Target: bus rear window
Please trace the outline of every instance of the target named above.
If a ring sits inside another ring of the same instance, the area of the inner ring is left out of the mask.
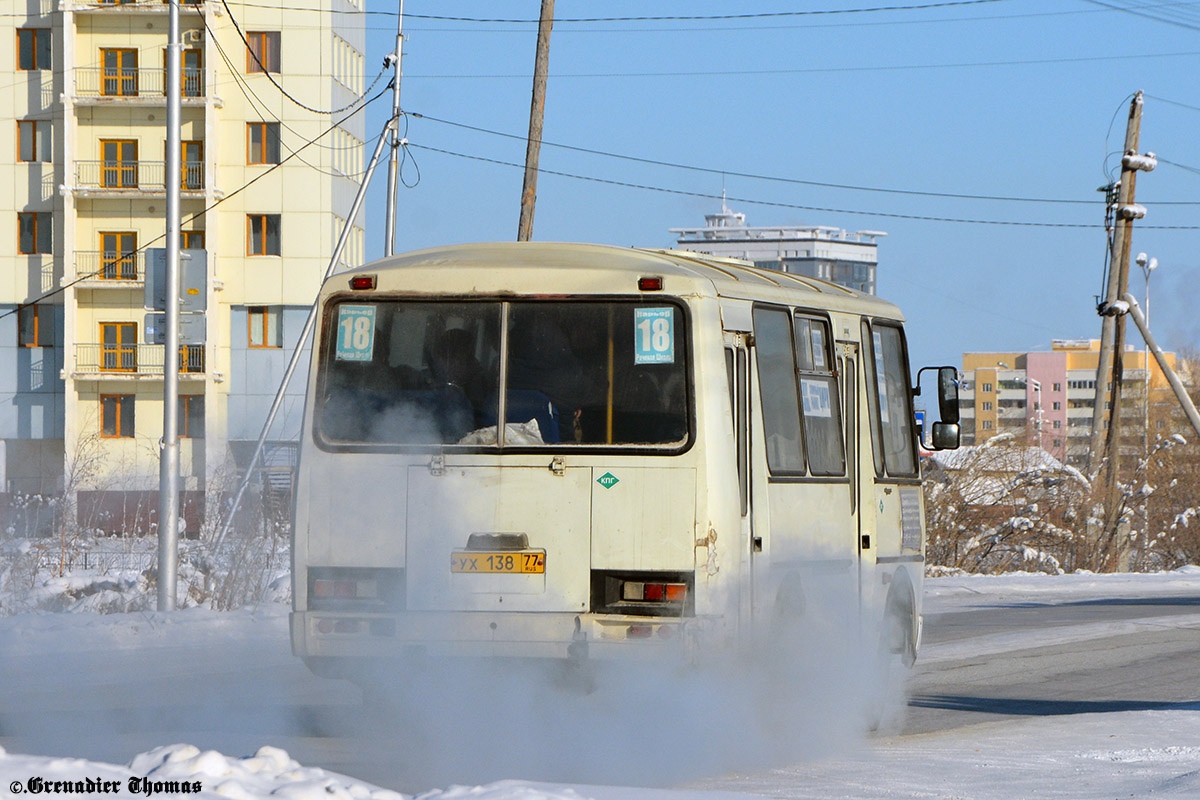
[[[317,435],[328,444],[496,446],[502,405],[506,420],[502,438],[505,447],[680,445],[688,436],[686,337],[684,312],[669,302],[453,302],[385,301],[372,303],[343,302],[330,307],[323,344],[316,414]]]

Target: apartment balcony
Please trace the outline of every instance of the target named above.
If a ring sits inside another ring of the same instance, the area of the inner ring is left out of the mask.
[[[164,346],[145,344],[112,344],[83,343],[75,345],[75,367],[71,377],[75,379],[132,380],[163,377],[164,371]],[[203,345],[184,345],[179,348],[178,366],[180,379],[203,379],[205,374],[205,349]]]
[[[76,67],[73,71],[75,84],[74,89],[74,99],[77,104],[92,105],[119,104],[124,105],[165,105],[167,76],[163,68]],[[183,68],[182,73],[181,99],[182,105],[203,105],[205,98],[204,70],[200,68]]]
[[[75,251],[75,281],[79,286],[89,288],[140,288],[145,282],[145,250],[139,250],[129,253],[124,253],[113,251]]]
[[[86,197],[140,198],[166,195],[166,163],[162,161],[139,161],[75,161],[75,183],[72,189],[77,196]],[[188,162],[181,167],[181,196],[185,198],[204,198],[205,162]]]
[[[142,13],[165,14],[169,12],[169,4],[164,0],[93,0],[89,2],[79,2],[75,0],[62,0],[61,6],[64,11],[69,10],[77,14],[84,13],[110,14],[125,13]],[[180,0],[180,10],[186,12],[202,12],[207,4],[198,0]],[[40,0],[45,3],[50,0]]]

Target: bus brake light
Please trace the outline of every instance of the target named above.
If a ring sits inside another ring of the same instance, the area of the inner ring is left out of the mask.
[[[644,276],[638,278],[638,289],[642,291],[661,291],[663,288],[663,278],[660,276]]]
[[[357,275],[350,278],[350,288],[353,290],[373,290],[376,286],[376,277],[373,273],[369,275]]]

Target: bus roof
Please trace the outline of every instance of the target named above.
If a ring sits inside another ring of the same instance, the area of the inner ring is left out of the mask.
[[[371,262],[348,273],[339,273],[326,282],[322,295],[344,290],[347,274],[376,273],[378,291],[420,294],[526,294],[549,295],[576,294],[613,294],[613,290],[635,292],[639,276],[662,276],[666,295],[706,294],[726,298],[771,301],[901,319],[900,309],[890,302],[830,282],[783,272],[757,268],[748,262],[685,251],[632,248],[593,244],[528,242],[503,242],[451,245],[414,251]]]

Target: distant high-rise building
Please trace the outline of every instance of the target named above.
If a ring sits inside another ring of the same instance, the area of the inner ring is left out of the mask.
[[[326,112],[352,104],[363,92],[365,36],[361,0],[293,0],[284,6],[233,4],[232,16],[220,2],[189,0],[181,7],[181,177],[182,247],[207,250],[206,266],[194,291],[206,309],[203,323],[177,354],[149,341],[143,291],[150,247],[164,247],[168,5],[160,0],[27,0],[0,19],[0,37],[16,45],[7,65],[0,66],[0,105],[13,111],[15,121],[0,129],[0,148],[17,156],[3,170],[0,236],[0,383],[0,494],[70,493],[82,523],[119,530],[130,525],[130,508],[156,508],[164,368],[180,370],[179,422],[185,515],[194,534],[206,490],[219,490],[246,461],[352,204],[363,162],[364,126],[361,114],[343,122]],[[298,381],[271,438],[286,441],[299,430],[303,381]],[[353,267],[362,259],[361,218],[356,218],[343,261]],[[288,448],[273,450],[273,462],[287,462]],[[147,525],[147,515],[134,511],[137,526]],[[309,139],[321,141],[290,159]]]
[[[744,213],[731,211],[723,200],[720,213],[705,215],[706,226],[696,228],[671,228],[670,233],[678,234],[677,249],[754,262],[756,266],[828,281],[872,295],[876,294],[877,238],[887,235],[879,231],[849,231],[829,226],[777,226],[755,227],[746,226]]]
[[[1038,445],[1059,460],[1076,467],[1087,465],[1095,398],[1095,383],[1099,357],[1099,340],[1089,339],[1053,339],[1050,352],[1014,352],[964,353],[960,393],[962,444],[979,444],[998,434],[1013,433]],[[1156,360],[1150,360],[1147,374],[1146,353],[1130,344],[1125,345],[1120,445],[1122,457],[1141,454],[1147,442],[1168,431],[1168,421],[1178,408],[1167,381]],[[1165,353],[1169,365],[1176,370],[1176,354]],[[1107,427],[1108,409],[1102,418]]]

